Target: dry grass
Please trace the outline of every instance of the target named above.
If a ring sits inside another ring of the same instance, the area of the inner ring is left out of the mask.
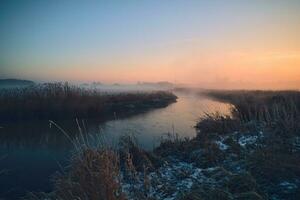
[[[218,113],[213,113],[211,114],[207,114],[200,118],[200,119],[195,128],[200,131],[202,132],[197,135],[204,133],[202,134],[226,134],[231,133],[241,128],[241,121],[237,118],[233,118],[230,116],[225,116]]]
[[[112,116],[116,113],[120,115],[147,109],[154,107],[162,107],[167,105],[172,102],[176,101],[176,96],[168,92],[126,93],[112,94],[104,93],[99,90],[93,89],[86,89],[70,85],[67,83],[49,83],[30,87],[10,89],[0,89],[0,120],[25,120],[34,118],[35,119],[51,119],[72,118],[103,117]]]
[[[126,196],[122,191],[119,158],[118,154],[113,149],[97,149],[87,148],[79,153],[75,153],[71,161],[69,166],[64,173],[58,173],[53,177],[54,189],[52,193],[33,193],[35,192],[28,193],[24,199],[33,200],[45,200],[43,199],[56,200],[125,200]]]
[[[55,194],[58,199],[67,200],[79,199],[86,200],[97,200],[101,199],[106,200],[118,200],[125,199],[125,197],[121,190],[120,182],[118,178],[120,173],[119,166],[119,159],[117,154],[112,150],[95,150],[87,149],[80,154],[73,158],[69,172],[65,175],[57,176],[55,180]]]
[[[80,121],[76,120],[78,128],[79,134],[78,136],[72,139],[69,133],[67,132],[55,122],[49,121],[51,127],[58,128],[70,141],[74,147],[73,155],[70,160],[70,166],[63,170],[63,173],[58,173],[55,175],[53,180],[54,184],[54,190],[51,194],[47,194],[47,199],[71,200],[75,199],[88,200],[96,200],[100,199],[107,200],[122,200],[126,198],[121,188],[121,179],[120,158],[118,153],[113,146],[106,142],[105,137],[101,137],[89,135],[86,129],[84,122],[80,123]],[[31,196],[35,195],[36,199],[43,199],[44,197],[39,194],[38,195],[32,194]]]
[[[294,135],[295,133],[299,133],[300,129],[300,92],[294,91],[207,91],[203,93],[212,98],[230,103],[234,106],[232,113],[233,117],[245,123],[253,121],[267,126],[277,133],[281,134],[285,137],[290,135]]]
[[[56,123],[49,120],[51,127],[59,129],[70,141],[74,147],[73,157],[71,158],[69,167],[63,169],[63,173],[58,173],[53,177],[54,189],[50,194],[40,193],[29,193],[26,199],[36,200],[45,199],[74,200],[72,199],[91,200],[123,200],[127,198],[122,188],[123,181],[135,182],[138,174],[143,172],[144,176],[143,190],[139,190],[133,187],[129,190],[139,199],[147,199],[145,195],[151,184],[147,178],[148,171],[159,165],[159,159],[152,154],[139,148],[134,137],[128,135],[121,137],[120,142],[118,146],[114,146],[106,141],[104,136],[100,138],[87,134],[84,123],[77,120],[79,135],[72,139],[69,133]],[[88,141],[94,141],[93,145]]]

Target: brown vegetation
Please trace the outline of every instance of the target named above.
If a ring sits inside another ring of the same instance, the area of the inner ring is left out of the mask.
[[[86,89],[74,86],[71,86],[67,83],[46,83],[48,84],[36,85],[31,87],[8,89],[0,89],[0,120],[16,120],[39,119],[57,119],[68,118],[72,119],[77,118],[91,118],[89,117],[102,118],[113,117],[116,115],[121,116],[143,111],[155,107],[163,107],[168,105],[168,104],[176,101],[176,96],[168,92],[125,93],[113,94],[104,93],[100,90]]]
[[[96,200],[100,199],[113,200],[118,200],[125,199],[124,195],[121,190],[120,183],[118,179],[119,175],[119,160],[117,154],[112,150],[97,150],[87,149],[78,155],[72,160],[71,167],[66,175],[57,176],[55,180],[55,190],[56,198],[64,200],[82,199],[83,200]]]
[[[255,121],[259,123],[263,123],[268,125],[271,128],[278,133],[287,135],[299,132],[300,128],[300,92],[296,91],[220,91],[212,90],[210,91],[206,91],[202,93],[220,101],[231,103],[234,107],[232,113],[234,118],[240,120],[243,122]]]

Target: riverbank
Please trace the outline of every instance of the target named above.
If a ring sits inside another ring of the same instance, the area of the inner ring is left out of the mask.
[[[299,93],[295,92],[289,93],[276,92],[272,93],[243,92],[243,98],[239,92],[230,93],[230,101],[220,97],[229,92],[209,91],[211,96],[233,104],[232,113],[227,116],[216,114],[207,115],[199,120],[195,127],[197,134],[195,138],[183,139],[172,134],[161,142],[160,146],[149,153],[137,147],[135,140],[127,136],[121,139],[118,150],[107,148],[83,148],[73,157],[68,173],[56,176],[55,181],[55,190],[51,195],[40,194],[34,197],[44,198],[63,199],[177,199],[185,200],[214,199],[298,199],[300,192],[300,169],[299,112]]]
[[[30,120],[33,119],[45,119],[49,120],[83,118],[110,118],[118,116],[122,117],[123,116],[146,111],[152,108],[164,107],[176,101],[177,97],[173,94],[165,91],[145,92],[119,93],[106,93],[96,89],[89,89],[72,86],[67,83],[47,83],[24,88],[2,89],[0,91],[0,104],[2,105],[0,108],[0,120],[5,121]]]

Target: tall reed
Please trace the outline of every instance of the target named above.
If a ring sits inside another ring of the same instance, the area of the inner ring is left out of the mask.
[[[105,93],[98,89],[88,89],[70,85],[67,83],[47,83],[45,84],[35,85],[31,87],[8,89],[0,89],[0,120],[17,120],[40,119],[61,119],[66,118],[73,119],[77,117],[81,118],[96,117],[102,118],[113,117],[113,113],[124,114],[128,114],[155,107],[163,107],[176,100],[176,96],[168,92],[159,91],[155,92],[123,93]]]

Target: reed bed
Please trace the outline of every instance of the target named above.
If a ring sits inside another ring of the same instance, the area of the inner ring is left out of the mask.
[[[285,134],[285,135],[290,134],[296,133],[300,131],[300,92],[296,91],[221,91],[214,90],[202,92],[205,94],[217,100],[222,101],[233,104],[232,114],[234,118],[239,120],[242,122],[251,122],[263,123],[267,125],[278,133]]]
[[[88,89],[70,85],[67,83],[47,83],[24,88],[4,89],[0,89],[0,120],[16,120],[39,119],[61,119],[68,118],[73,119],[77,117],[80,118],[87,118],[91,117],[100,118],[104,118],[108,116],[120,115],[124,114],[124,115],[155,107],[162,107],[167,105],[172,102],[176,101],[176,96],[168,92],[159,91],[157,92],[121,93],[115,94],[109,93],[105,93],[100,90],[94,89]]]

